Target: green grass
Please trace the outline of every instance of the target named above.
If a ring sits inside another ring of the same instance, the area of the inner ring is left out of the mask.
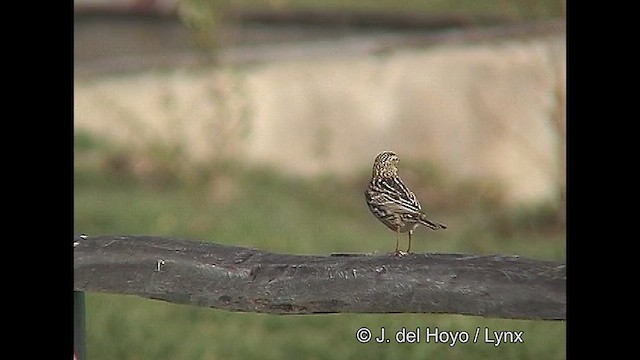
[[[505,320],[456,315],[412,314],[365,315],[343,314],[299,316],[284,316],[230,312],[168,303],[129,296],[89,293],[87,297],[87,352],[90,359],[280,359],[284,358],[329,359],[379,358],[386,359],[473,358],[564,359],[566,347],[565,322]],[[77,162],[74,193],[74,231],[87,234],[158,235],[253,247],[269,251],[304,254],[327,254],[333,252],[388,252],[393,250],[395,239],[393,234],[368,213],[362,194],[368,173],[349,183],[323,178],[305,181],[282,177],[267,170],[254,170],[220,166],[209,170],[187,185],[180,181],[159,182],[110,168],[108,160],[88,168]],[[491,253],[514,254],[540,259],[565,261],[564,228],[550,221],[553,207],[511,209],[483,203],[482,192],[461,192],[443,176],[407,170],[407,174],[419,191],[433,201],[423,206],[437,219],[450,225],[446,231],[432,232],[420,228],[414,236],[413,251],[418,252]],[[403,327],[410,329],[431,327],[449,331],[466,331],[472,336],[477,327],[493,330],[522,331],[524,343],[495,346],[486,343],[446,344],[399,344],[357,343],[354,333],[363,326],[370,328],[376,337],[383,326],[389,338]],[[434,180],[444,196],[435,196],[425,183]],[[90,142],[85,140],[77,151],[84,151]]]
[[[378,12],[407,12],[420,13],[431,16],[455,16],[471,19],[501,19],[513,21],[521,21],[560,18],[566,17],[566,0],[452,0],[442,1],[406,0],[402,1],[392,0],[247,0],[240,1],[220,0],[187,0],[179,3],[180,10],[178,12],[183,22],[194,31],[196,42],[205,48],[215,46],[215,39],[212,35],[223,18],[225,13],[232,12],[234,8],[243,8],[279,10],[308,10]]]
[[[96,359],[286,359],[291,358],[314,359],[359,359],[364,358],[387,359],[461,358],[524,359],[564,359],[566,349],[565,322],[552,322],[492,319],[455,315],[411,314],[375,315],[336,314],[326,315],[291,315],[285,316],[228,312],[166,303],[127,296],[95,294],[88,294],[87,299],[87,350],[89,358]],[[432,330],[468,332],[470,341],[452,346],[446,343],[425,343],[424,336],[427,326]],[[484,341],[484,327],[492,331],[521,331],[524,343],[502,344],[498,347]],[[381,327],[385,327],[386,337],[394,340],[380,344],[373,340],[363,345],[356,340],[355,333],[362,327],[370,328],[374,337],[379,336]],[[420,327],[421,343],[395,344],[395,333],[403,328],[414,330]],[[478,343],[472,343],[476,327],[482,328]]]
[[[278,9],[289,9],[293,8],[306,9],[311,8],[315,9],[372,10],[415,11],[433,14],[442,13],[448,14],[457,13],[471,15],[500,16],[518,19],[527,18],[562,17],[565,11],[566,0],[486,0],[482,1],[472,0],[458,0],[436,1],[412,0],[399,1],[391,0],[279,0],[245,0],[241,2],[244,6],[263,7]],[[210,0],[194,0],[206,2]]]

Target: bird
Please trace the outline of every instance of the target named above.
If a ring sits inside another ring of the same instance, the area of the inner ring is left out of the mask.
[[[399,159],[394,151],[381,151],[374,160],[371,179],[364,193],[368,207],[373,215],[390,229],[396,233],[396,246],[394,256],[400,256],[411,253],[411,239],[413,232],[418,225],[422,225],[434,230],[447,229],[446,225],[435,221],[429,220],[415,195],[404,183],[398,174],[398,167]],[[409,244],[406,252],[398,251],[400,232],[408,232]]]

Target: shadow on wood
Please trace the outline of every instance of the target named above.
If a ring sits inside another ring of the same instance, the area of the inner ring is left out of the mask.
[[[287,314],[340,313],[452,313],[502,318],[560,320],[566,319],[566,265],[559,263],[499,255],[485,256],[454,254],[413,254],[399,258],[387,255],[311,256],[276,254],[253,249],[186,240],[146,236],[102,236],[74,238],[74,290],[136,295],[147,298],[234,311]]]

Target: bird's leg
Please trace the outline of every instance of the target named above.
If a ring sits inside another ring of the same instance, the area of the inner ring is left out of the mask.
[[[393,254],[393,256],[400,257],[403,255],[403,252],[398,249],[399,245],[399,234],[400,232],[398,227],[396,230],[396,246],[395,250]]]
[[[398,254],[399,252],[398,248],[399,246],[399,230],[396,230],[396,244],[395,253]]]
[[[400,228],[399,226],[396,230],[396,248],[393,254],[393,256],[397,257],[401,257],[408,254],[408,252],[405,252],[398,249],[399,245]]]
[[[409,242],[408,246],[407,253],[410,253],[411,243],[412,236],[413,230],[409,230],[408,234],[409,240]]]

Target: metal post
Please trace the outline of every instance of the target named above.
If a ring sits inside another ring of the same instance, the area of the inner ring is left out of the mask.
[[[74,291],[74,359],[81,360],[86,360],[85,345],[85,299],[84,292],[80,291]]]

